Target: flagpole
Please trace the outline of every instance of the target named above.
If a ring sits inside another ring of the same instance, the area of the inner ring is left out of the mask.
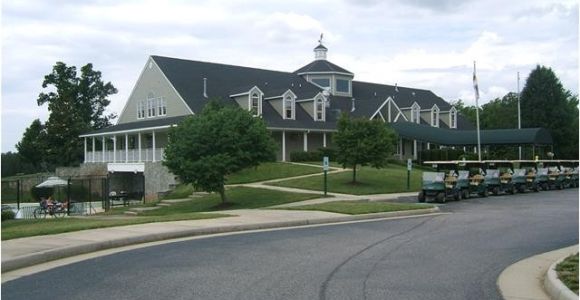
[[[479,113],[479,108],[478,104],[479,94],[477,81],[476,76],[476,63],[474,60],[474,66],[473,81],[475,93],[476,113],[476,122],[477,140],[477,144],[478,160],[481,161],[481,143],[480,134]]]
[[[517,101],[518,107],[517,105],[518,111],[518,129],[521,129],[521,122],[520,97],[520,75],[518,71],[517,74]],[[522,158],[522,149],[521,145],[517,148],[519,148],[519,160],[523,159]]]

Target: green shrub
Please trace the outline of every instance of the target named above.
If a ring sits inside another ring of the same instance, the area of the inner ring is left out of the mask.
[[[444,149],[432,149],[424,150],[420,151],[419,156],[421,162],[426,161],[454,160],[458,160],[462,158],[466,153],[461,149],[456,149],[446,148]]]
[[[324,156],[328,156],[330,161],[334,161],[336,157],[336,149],[332,148],[320,148],[316,150],[304,152],[305,151],[295,151],[290,153],[290,161],[297,162],[305,162],[322,161]]]
[[[5,210],[1,212],[1,221],[10,220],[15,218],[15,213],[11,210]]]

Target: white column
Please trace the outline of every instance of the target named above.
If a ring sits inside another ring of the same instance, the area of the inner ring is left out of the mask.
[[[285,162],[286,160],[286,138],[285,131],[282,131],[282,161]]]
[[[427,143],[427,150],[430,150],[430,143]]]
[[[142,161],[141,146],[141,132],[139,132],[138,135],[138,161],[140,162]]]
[[[125,137],[125,162],[128,163],[128,135],[126,132]]]
[[[156,162],[156,140],[155,131],[153,131],[152,134],[152,152],[153,156],[152,161],[155,162]]]
[[[96,150],[95,141],[95,137],[92,137],[92,162],[95,162],[95,154]]]
[[[323,134],[323,148],[326,148],[327,146],[327,136],[325,131]]]
[[[399,140],[399,152],[400,158],[402,161],[403,157],[403,140],[401,137]]]
[[[308,137],[307,139],[308,134],[309,133],[305,132],[303,134],[303,151],[306,152],[308,151]]]
[[[116,154],[117,148],[116,139],[116,135],[114,135],[113,138],[113,162],[116,163]]]
[[[417,140],[413,140],[413,159],[416,160],[417,158]]]
[[[87,139],[88,138],[84,137],[84,161],[86,164],[87,160]]]
[[[105,137],[104,135],[102,138],[102,162],[106,162],[105,151],[106,148],[105,147],[106,142]]]

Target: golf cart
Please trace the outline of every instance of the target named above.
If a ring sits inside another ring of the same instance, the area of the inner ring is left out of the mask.
[[[558,189],[560,190],[564,188],[566,184],[566,175],[560,169],[560,161],[556,160],[543,160],[539,161],[548,169],[548,185],[550,189]]]
[[[519,193],[524,193],[527,191],[531,191],[538,192],[540,188],[541,183],[540,178],[537,174],[538,170],[538,162],[533,160],[517,160],[512,162],[519,167],[513,169],[512,181],[516,188]]]
[[[503,192],[511,194],[514,194],[516,191],[515,185],[513,184],[512,179],[513,170],[512,169],[513,165],[510,161],[500,160],[491,160],[489,161],[485,161],[486,169],[485,168],[486,175],[485,180],[492,193],[495,195],[498,195]]]
[[[461,190],[457,187],[458,175],[453,165],[448,162],[440,161],[426,161],[425,164],[433,166],[437,171],[435,172],[423,172],[422,183],[422,188],[418,195],[418,202],[428,202],[434,200],[443,203],[449,198],[456,200],[461,199]]]
[[[579,161],[577,160],[561,160],[561,166],[562,166],[566,169],[565,174],[570,177],[569,180],[569,187],[579,187]]]
[[[489,196],[489,189],[488,185],[486,181],[486,174],[484,170],[485,164],[481,161],[467,161],[463,160],[458,162],[458,166],[460,170],[468,171],[469,188],[468,190],[470,195],[472,194],[476,194],[480,196],[485,197]]]

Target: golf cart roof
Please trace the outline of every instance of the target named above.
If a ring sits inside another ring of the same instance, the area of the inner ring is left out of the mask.
[[[430,165],[437,164],[437,165],[444,164],[457,164],[457,161],[425,161],[422,163]]]
[[[513,162],[512,161],[502,160],[485,160],[487,161],[483,161],[489,166],[500,166],[509,167],[513,166]]]

